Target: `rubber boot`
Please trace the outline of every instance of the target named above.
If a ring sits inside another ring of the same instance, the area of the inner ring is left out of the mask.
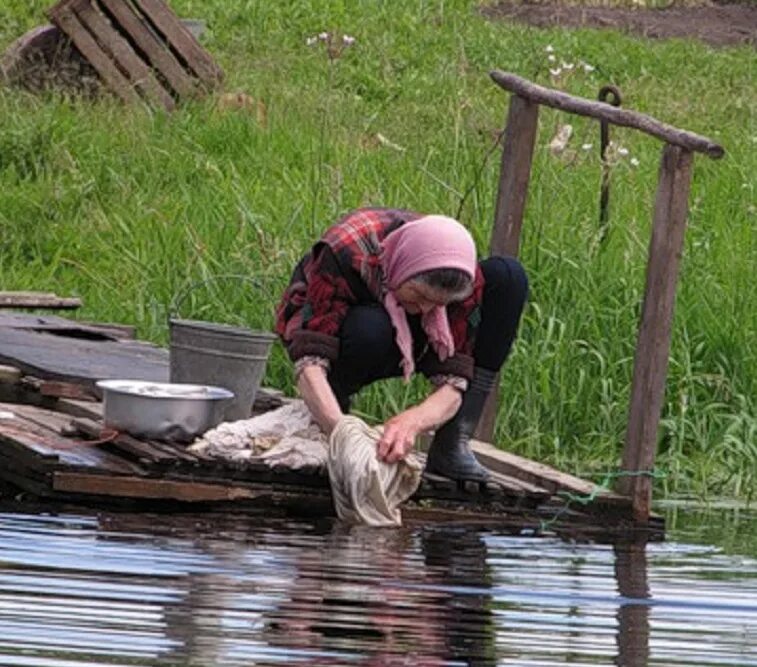
[[[489,393],[493,387],[497,372],[477,367],[467,390],[464,394],[461,406],[454,417],[437,430],[429,449],[427,458],[426,471],[455,480],[485,481],[489,475],[488,470],[479,463],[470,449],[468,443],[476,428]]]

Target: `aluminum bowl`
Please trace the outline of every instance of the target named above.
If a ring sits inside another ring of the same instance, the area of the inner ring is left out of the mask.
[[[103,392],[105,426],[142,438],[163,440],[173,442],[191,442],[198,436],[222,421],[226,405],[234,395],[231,391],[219,387],[187,384],[150,382],[134,380],[103,380],[96,383]]]

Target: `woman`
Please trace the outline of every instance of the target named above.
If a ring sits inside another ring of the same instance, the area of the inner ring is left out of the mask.
[[[352,395],[375,380],[402,375],[407,379],[417,368],[436,388],[424,401],[387,420],[377,452],[380,459],[390,463],[406,457],[420,432],[437,429],[427,456],[427,470],[456,480],[484,481],[488,475],[467,446],[476,427],[487,396],[513,342],[528,290],[525,272],[514,258],[494,257],[477,263],[473,239],[461,224],[450,218],[385,208],[364,208],[351,212],[329,229],[297,266],[277,310],[277,331],[294,363],[298,389],[320,427],[328,434],[349,408]]]

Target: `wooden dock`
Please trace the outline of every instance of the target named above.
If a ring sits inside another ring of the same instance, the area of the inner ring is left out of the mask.
[[[164,382],[168,375],[168,351],[133,339],[130,328],[111,325],[84,325],[58,317],[41,317],[6,313],[0,315],[0,445],[0,475],[5,493],[36,500],[93,505],[182,509],[222,508],[236,511],[328,516],[334,515],[328,479],[324,473],[272,469],[260,460],[235,463],[191,452],[181,445],[141,440],[105,429],[95,380],[129,377]],[[602,535],[632,530],[630,500],[588,482],[533,461],[504,452],[487,443],[475,442],[472,447],[482,463],[492,471],[490,482],[459,484],[438,476],[425,475],[420,488],[402,512],[406,520],[458,522],[506,526],[537,531],[546,529],[582,535]],[[285,399],[278,391],[262,390],[253,409],[259,412],[280,406]],[[656,517],[645,529],[659,534],[663,527]],[[578,497],[592,500],[585,504],[574,501]]]

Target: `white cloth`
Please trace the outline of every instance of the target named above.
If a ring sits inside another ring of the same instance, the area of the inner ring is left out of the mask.
[[[340,519],[352,524],[365,524],[373,526],[401,526],[400,505],[413,495],[421,480],[422,467],[413,454],[394,465],[378,461],[376,449],[381,433],[356,417],[346,416],[341,419],[328,440],[315,424],[303,401],[296,400],[282,407],[250,419],[224,423],[206,433],[192,444],[189,449],[212,457],[235,461],[258,459],[275,469],[328,471],[335,508]]]
[[[391,464],[380,461],[377,456],[377,444],[381,436],[379,432],[358,418],[346,415],[339,422],[330,436],[328,446],[328,468],[335,508],[340,519],[351,524],[361,523],[373,526],[401,526],[400,505],[413,495],[421,481],[422,467],[413,453],[401,461]]]
[[[284,467],[291,469],[318,468],[325,472],[327,455],[326,448],[326,438],[313,422],[312,417],[303,401],[299,400],[250,419],[224,423],[208,431],[191,445],[189,449],[212,457],[235,461],[244,461],[259,457],[273,468]]]

